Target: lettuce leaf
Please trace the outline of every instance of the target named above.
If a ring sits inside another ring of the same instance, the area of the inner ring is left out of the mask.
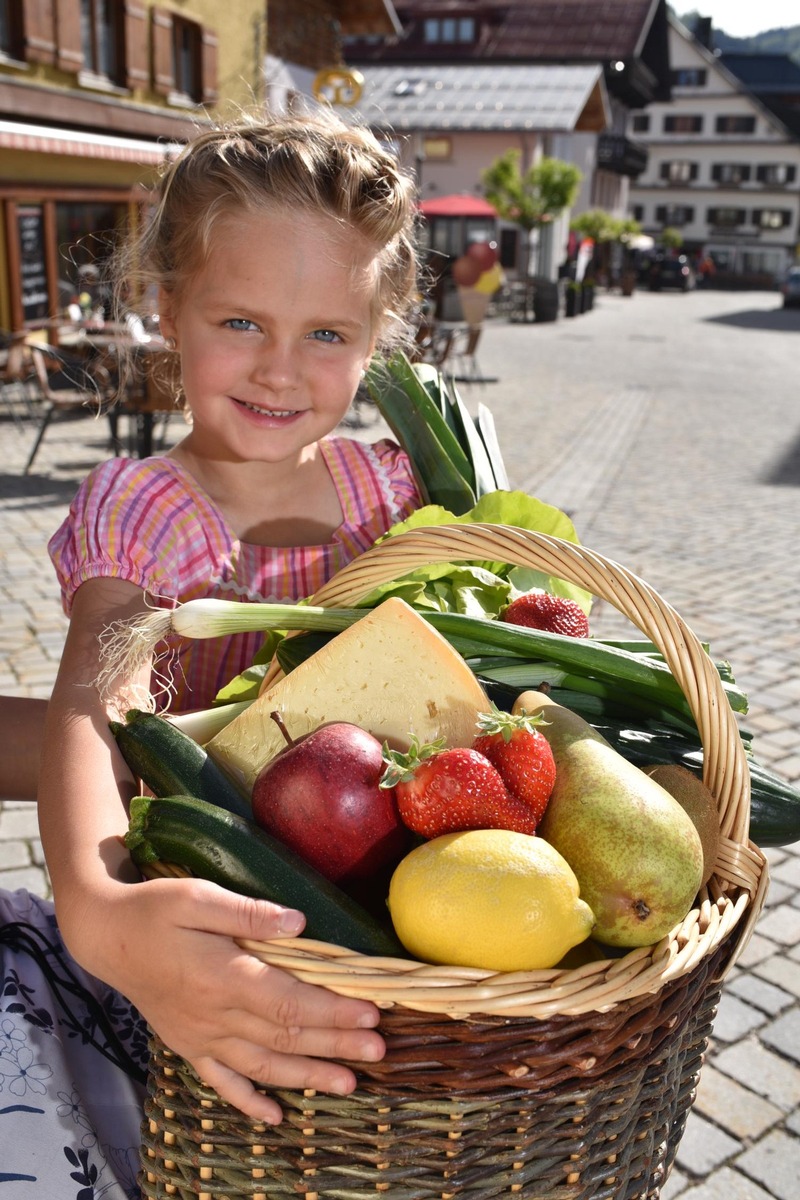
[[[501,563],[476,561],[476,564],[438,563],[421,566],[398,580],[379,586],[360,602],[359,606],[371,607],[391,594],[400,596],[416,607],[459,612],[474,616],[495,617],[512,599],[526,591],[542,589],[576,601],[587,614],[591,611],[593,598],[591,593],[573,583],[534,569]],[[458,516],[437,505],[424,506],[393,527],[380,539],[378,544],[409,530],[452,523],[460,524],[483,523],[518,527],[544,533],[578,545],[579,539],[573,523],[566,513],[523,492],[499,490],[483,495],[468,513]]]

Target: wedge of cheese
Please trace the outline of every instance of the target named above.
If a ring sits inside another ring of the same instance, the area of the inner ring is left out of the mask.
[[[294,740],[305,735],[324,722],[341,721],[357,724],[396,749],[407,749],[413,734],[424,743],[444,736],[447,746],[471,746],[476,735],[476,717],[489,708],[488,698],[461,657],[444,638],[400,598],[389,598],[264,692],[205,746],[208,753],[234,781],[250,790],[262,767],[287,745],[270,713],[278,710]]]

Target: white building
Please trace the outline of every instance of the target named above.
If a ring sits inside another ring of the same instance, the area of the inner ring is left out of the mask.
[[[711,254],[719,277],[770,285],[794,259],[800,228],[800,141],[679,22],[670,17],[670,58],[672,70],[672,102],[651,104],[645,111],[631,115],[630,133],[650,150],[647,169],[631,184],[631,212],[656,239],[666,226],[680,229],[687,254]]]

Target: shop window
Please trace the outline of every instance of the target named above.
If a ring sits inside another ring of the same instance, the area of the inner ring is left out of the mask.
[[[682,87],[705,87],[707,79],[707,72],[705,68],[679,68],[672,71],[672,82],[673,86]]]
[[[757,228],[773,230],[785,228],[791,224],[791,219],[792,215],[790,211],[777,209],[758,209],[753,211],[753,223]]]
[[[751,168],[750,164],[732,163],[717,163],[712,166],[712,180],[718,183],[736,185],[749,181],[751,177]]]
[[[633,219],[641,224],[645,219],[645,209],[644,205],[636,204],[632,206],[631,213]]]
[[[698,175],[698,164],[687,160],[673,160],[664,162],[660,165],[660,178],[672,184],[684,184],[694,181]]]
[[[631,131],[635,133],[645,133],[649,131],[650,127],[650,115],[645,113],[636,113],[632,115],[631,124]]]
[[[756,177],[759,182],[775,186],[783,186],[794,182],[796,177],[796,166],[778,162],[777,164],[763,164],[758,166],[756,170]]]
[[[123,12],[119,0],[81,0],[81,40],[84,69],[115,84],[124,84],[123,71],[124,56],[123,43]]]
[[[22,26],[20,0],[0,0],[0,55],[15,60],[23,60]]]
[[[666,133],[700,133],[703,129],[703,116],[698,114],[672,114],[664,117],[663,130]]]
[[[440,18],[429,18],[424,21],[424,41],[429,44],[439,44],[472,43],[475,39],[476,25],[473,17],[442,17]]]
[[[102,306],[107,317],[110,313],[111,301],[106,265],[126,227],[127,209],[125,205],[95,202],[59,202],[55,205],[58,273],[58,289],[59,307],[64,308],[76,297],[86,294],[92,310]]]
[[[755,116],[739,115],[724,115],[716,117],[715,128],[717,133],[728,134],[750,134],[755,132],[756,122]]]

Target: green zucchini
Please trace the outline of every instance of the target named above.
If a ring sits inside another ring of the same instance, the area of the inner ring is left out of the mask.
[[[154,795],[159,797],[184,794],[203,800],[246,818],[253,817],[250,801],[222,771],[201,746],[163,717],[136,709],[127,711],[125,723],[110,721],[110,727],[127,765]]]
[[[138,796],[132,800],[129,828],[125,841],[133,859],[141,867],[160,861],[172,863],[236,893],[298,909],[306,915],[305,935],[369,955],[408,957],[391,929],[378,923],[368,912],[284,845],[249,820],[189,795],[157,798]]]

